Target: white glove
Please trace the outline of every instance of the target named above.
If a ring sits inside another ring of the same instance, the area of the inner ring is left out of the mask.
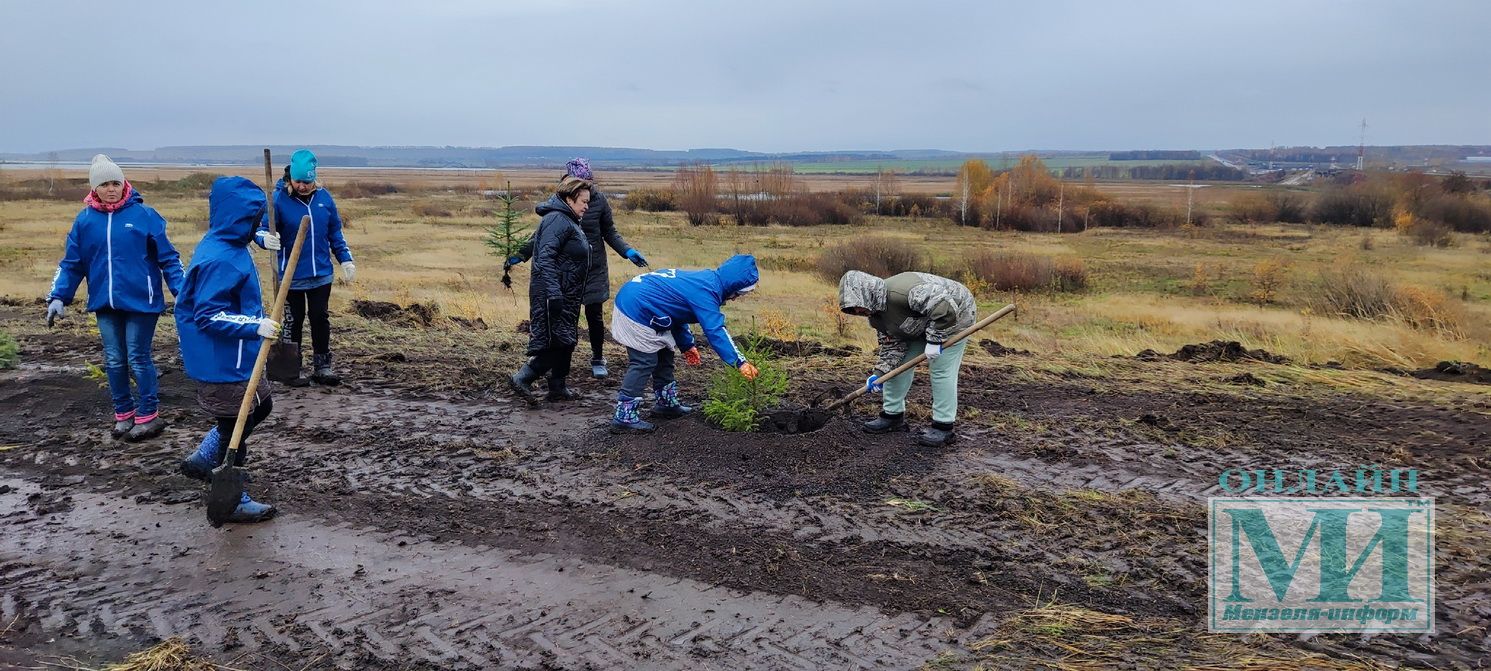
[[[355,263],[348,261],[341,263],[343,278],[346,283],[351,283],[354,281],[356,270]]]
[[[47,315],[49,322],[55,318],[63,316],[65,309],[63,302],[59,299],[54,299],[48,304]]]
[[[928,342],[926,345],[924,352],[928,361],[933,361],[942,354],[943,348],[941,344]]]
[[[259,234],[261,244],[267,251],[277,251],[282,249],[282,245],[280,237],[278,233],[267,231],[261,231]]]
[[[267,318],[261,318],[258,323],[257,332],[260,337],[266,339],[273,339],[277,337],[280,329],[279,323]]]

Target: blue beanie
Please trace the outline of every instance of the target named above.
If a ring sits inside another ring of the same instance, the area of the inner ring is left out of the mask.
[[[316,182],[316,175],[317,159],[313,153],[306,149],[299,149],[292,154],[290,164],[290,175],[292,180],[304,182]]]

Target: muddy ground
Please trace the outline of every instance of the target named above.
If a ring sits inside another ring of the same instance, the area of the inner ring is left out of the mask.
[[[21,328],[22,366],[0,376],[0,669],[58,660],[111,661],[170,636],[181,636],[199,652],[239,669],[658,668],[1026,668],[1057,664],[1143,668],[1243,663],[1243,654],[1268,660],[1315,659],[1324,669],[1376,664],[1478,669],[1490,663],[1491,573],[1484,555],[1491,532],[1486,396],[1468,392],[1449,401],[1382,396],[1280,383],[1272,364],[1123,360],[1098,373],[1081,367],[1031,373],[1031,357],[969,357],[963,379],[961,437],[940,451],[915,445],[907,434],[868,436],[855,429],[875,408],[864,401],[820,431],[803,435],[726,435],[693,418],[672,421],[652,437],[612,436],[603,427],[616,382],[580,381],[581,401],[533,411],[496,393],[505,366],[455,370],[434,366],[414,350],[346,346],[343,387],[276,388],[276,411],[251,441],[252,494],[281,506],[282,516],[266,525],[211,528],[204,519],[201,485],[176,474],[176,464],[207,428],[165,335],[158,344],[164,414],[173,425],[161,438],[138,445],[107,439],[108,397],[87,371],[98,347],[83,324],[45,334]],[[1225,468],[1418,467],[1423,488],[1440,506],[1438,633],[1428,636],[1255,636],[1225,650],[1202,630],[1206,596],[1205,503]],[[1106,630],[1115,656],[1083,658],[1045,629],[1022,629],[1033,608],[1055,603],[1128,618],[1134,629]],[[794,401],[830,396],[869,355],[810,349],[782,360],[797,372]],[[682,381],[696,399],[705,373],[689,370]],[[927,386],[913,385],[913,416],[925,409]],[[1227,383],[1246,372],[1263,385]],[[0,327],[22,318],[10,307]]]

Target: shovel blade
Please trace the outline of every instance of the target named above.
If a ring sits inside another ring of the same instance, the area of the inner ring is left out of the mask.
[[[215,527],[229,521],[239,505],[244,490],[245,472],[243,468],[228,463],[213,469],[207,505],[207,516],[210,523]]]
[[[266,376],[272,381],[286,383],[296,379],[300,375],[302,359],[300,345],[290,342],[277,340],[270,344],[270,352],[266,367]]]

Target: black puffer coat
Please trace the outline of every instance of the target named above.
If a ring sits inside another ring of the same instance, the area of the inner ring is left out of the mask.
[[[623,258],[632,248],[616,230],[612,210],[607,200],[599,190],[592,190],[589,206],[582,218],[580,224],[591,250],[585,290],[581,300],[583,304],[603,303],[611,298],[607,256],[603,245],[608,245]],[[516,254],[521,260],[526,261],[533,257],[534,239],[530,239]]]
[[[533,252],[529,292],[530,304],[530,339],[526,354],[532,356],[551,348],[572,347],[578,342],[578,322],[592,254],[585,236],[569,206],[556,195],[535,208],[542,219],[531,241]]]

